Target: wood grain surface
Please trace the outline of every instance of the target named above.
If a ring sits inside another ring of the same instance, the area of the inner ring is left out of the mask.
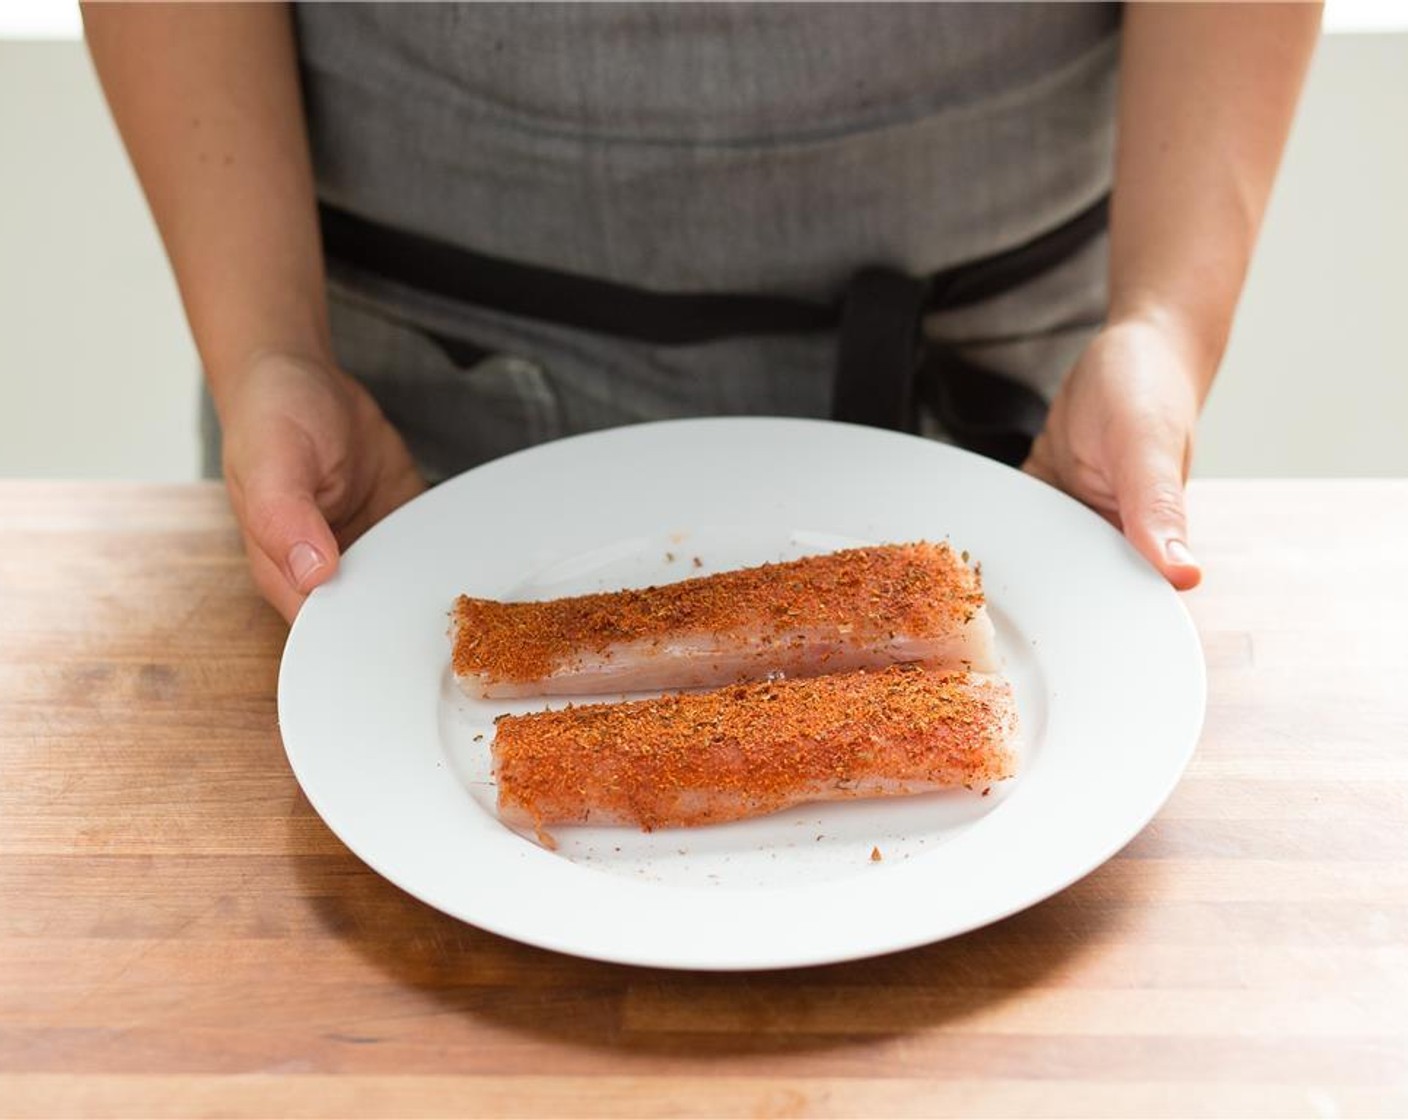
[[[1209,571],[1205,587],[1187,597],[1205,643],[1211,688],[1206,730],[1191,770],[1157,820],[1107,865],[1043,905],[959,939],[876,960],[791,972],[699,976],[590,963],[519,945],[445,918],[371,873],[326,830],[302,796],[283,759],[274,693],[284,627],[253,592],[223,495],[216,487],[0,482],[0,1116],[765,1116],[1395,1116],[1408,1106],[1408,482],[1198,482],[1193,489],[1194,542]]]

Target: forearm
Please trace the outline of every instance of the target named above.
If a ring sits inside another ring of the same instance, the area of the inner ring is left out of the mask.
[[[89,47],[114,116],[147,197],[177,277],[189,322],[216,395],[262,353],[279,352],[324,362],[330,349],[313,183],[299,87],[290,12],[283,4],[92,4],[83,9]]]
[[[1207,392],[1223,352],[1260,224],[1319,27],[1319,4],[1134,4],[1125,7],[1118,116],[1118,139],[1111,223],[1111,322],[1150,321],[1178,341],[1200,401]]]

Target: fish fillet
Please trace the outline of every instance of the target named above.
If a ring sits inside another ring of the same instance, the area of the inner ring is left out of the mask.
[[[492,748],[500,818],[512,826],[533,830],[548,843],[543,826],[562,823],[636,825],[643,829],[714,824],[770,813],[808,801],[903,795],[957,786],[984,787],[1015,773],[1017,717],[1010,686],[1002,677],[905,665],[804,679],[754,683],[625,703],[593,704],[498,719]]]
[[[987,613],[978,573],[946,543],[918,543],[855,549],[726,572],[653,587],[534,602],[504,602],[460,596],[452,611],[453,670],[462,689],[478,698],[589,694],[709,687],[772,676],[808,676],[915,661],[956,669],[997,670],[993,625]]]

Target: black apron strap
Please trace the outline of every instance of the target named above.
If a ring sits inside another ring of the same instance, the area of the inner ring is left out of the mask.
[[[842,305],[832,409],[833,419],[902,431],[916,431],[915,372],[920,353],[920,329],[928,293],[926,284],[898,270],[876,267],[858,271],[848,285]]]
[[[416,289],[470,305],[574,328],[664,345],[700,343],[738,335],[793,333],[824,330],[835,327],[837,307],[816,301],[757,294],[663,292],[493,256],[380,224],[322,203],[319,212],[324,249],[329,258]]]
[[[1044,423],[1048,405],[1039,394],[1017,381],[976,364],[942,342],[922,337],[922,320],[928,300],[927,285],[902,272],[874,267],[857,273],[848,286],[842,310],[832,416],[839,421],[917,433],[921,408],[926,408],[961,446],[1011,465],[1020,465]]]
[[[965,448],[1013,466],[1020,466],[1029,453],[1032,443],[1044,425],[1049,406],[1042,396],[1022,383],[978,365],[943,343],[929,342],[916,374],[916,392],[946,432]]]
[[[973,304],[1017,288],[1064,262],[1108,227],[1107,196],[1056,229],[995,256],[944,270],[922,282],[892,269],[868,268],[855,273],[843,298],[832,411],[833,419],[909,432],[918,431],[921,409],[926,409],[960,446],[1014,466],[1024,461],[1045,421],[1048,405],[1038,393],[1014,379],[969,360],[950,345],[923,335],[922,322],[924,314]]]
[[[1038,394],[1006,376],[973,363],[942,342],[923,338],[924,314],[978,302],[1017,288],[1066,260],[1108,226],[1108,196],[1049,233],[1001,253],[917,279],[891,268],[869,267],[856,272],[837,304],[771,295],[661,292],[495,257],[380,224],[322,203],[319,208],[324,247],[329,259],[459,302],[567,326],[662,345],[691,344],[739,335],[799,333],[839,328],[832,415],[839,420],[911,432],[918,430],[922,404],[962,446],[1015,465],[1021,462],[1044,421],[1047,406]]]
[[[1108,227],[1109,199],[1107,194],[1061,225],[1024,243],[989,257],[959,265],[934,274],[931,279],[931,310],[946,310],[977,303],[1017,288],[1069,259]]]
[[[928,285],[894,269],[870,268],[857,273],[849,283],[842,309],[832,415],[835,420],[913,433],[919,431],[921,407],[927,409],[960,446],[1011,465],[1021,465],[1044,422],[1048,406],[1041,396],[1020,382],[970,361],[950,346],[923,336],[922,321],[928,302]]]

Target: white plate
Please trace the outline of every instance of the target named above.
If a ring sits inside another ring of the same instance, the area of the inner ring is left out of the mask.
[[[313,806],[342,841],[386,879],[448,914],[511,938],[580,956],[646,965],[719,970],[810,965],[902,949],[971,930],[1044,899],[1098,866],[1138,833],[1168,796],[1192,753],[1203,718],[1205,683],[1199,642],[1179,598],[1106,523],[1071,499],[1005,466],[919,438],[824,422],[754,418],[689,420],[637,426],[558,441],[487,464],[441,485],[390,516],[348,551],[338,577],[309,597],[289,636],[279,680],[279,719],[290,764]],[[452,689],[448,674],[447,610],[454,596],[535,597],[645,584],[848,545],[946,538],[978,559],[1026,734],[1021,774],[987,796],[962,791],[895,800],[816,805],[749,822],[692,830],[562,829],[555,854],[499,824],[487,756],[494,714],[545,706],[540,702],[470,702]]]

